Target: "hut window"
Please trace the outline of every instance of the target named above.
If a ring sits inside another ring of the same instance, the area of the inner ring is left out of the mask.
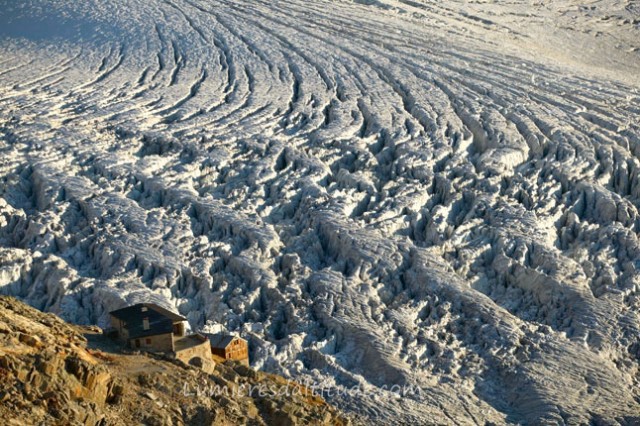
[[[145,342],[146,342],[147,345],[151,345],[151,340],[150,338],[146,338]]]
[[[143,329],[145,330],[149,330],[150,328],[149,319],[150,318],[147,317],[143,318]]]

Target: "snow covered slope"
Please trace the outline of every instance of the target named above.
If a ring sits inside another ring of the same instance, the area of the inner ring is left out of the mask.
[[[304,380],[324,381],[341,389],[361,386],[366,392],[333,396],[330,401],[380,423],[630,423],[640,422],[640,5],[635,1],[559,1],[274,0],[0,0],[0,290],[79,323],[104,323],[108,310],[141,300],[153,300],[178,309],[197,329],[242,331],[250,339],[255,366]],[[393,385],[421,387],[402,399],[388,390]]]

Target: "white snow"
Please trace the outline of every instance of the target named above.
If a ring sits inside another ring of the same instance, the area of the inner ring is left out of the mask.
[[[634,0],[542,1],[270,0],[85,0],[0,0],[0,293],[14,295],[74,322],[106,324],[108,311],[136,301],[154,301],[179,310],[196,330],[240,332],[249,339],[255,366],[303,381],[322,382],[343,390],[361,386],[366,393],[327,396],[334,403],[377,424],[506,424],[635,424],[640,420],[640,7]],[[421,392],[399,398],[387,390],[393,385],[421,387]]]

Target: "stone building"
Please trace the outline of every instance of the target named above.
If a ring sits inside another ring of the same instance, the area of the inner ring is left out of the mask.
[[[208,339],[200,334],[185,335],[186,318],[152,303],[141,303],[110,312],[111,326],[118,339],[131,348],[143,351],[170,353],[185,363],[197,366],[206,371],[213,371],[215,364],[211,355],[211,348]]]

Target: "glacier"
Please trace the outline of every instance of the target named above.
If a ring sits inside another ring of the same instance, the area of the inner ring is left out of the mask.
[[[250,341],[252,363],[258,368],[338,390],[362,389],[328,395],[329,401],[373,424],[638,424],[640,418],[640,4],[630,0],[574,1],[289,0],[85,0],[0,0],[0,291],[76,323],[106,325],[108,311],[139,301],[157,302],[186,315],[193,330],[239,332]],[[420,389],[402,397],[389,389],[394,386]]]

